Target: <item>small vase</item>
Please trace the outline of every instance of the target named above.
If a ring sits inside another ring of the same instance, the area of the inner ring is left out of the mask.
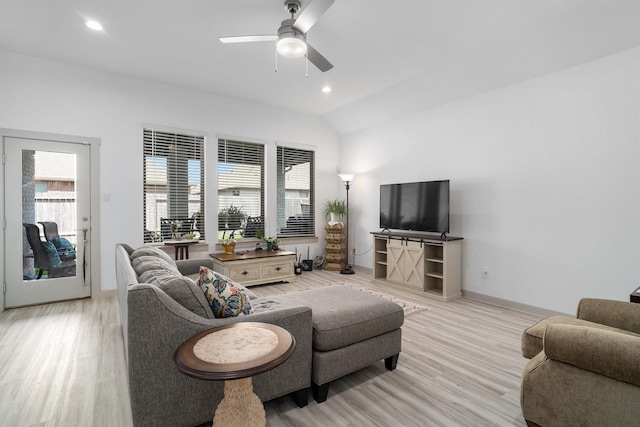
[[[224,246],[225,253],[229,254],[233,254],[234,253],[234,249],[236,245],[236,243],[235,241],[231,241],[227,243],[223,243],[223,248]]]

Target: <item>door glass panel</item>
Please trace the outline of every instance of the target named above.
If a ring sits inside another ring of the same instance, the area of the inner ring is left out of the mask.
[[[24,231],[23,236],[23,281],[43,280],[77,276],[76,264],[77,230],[76,205],[76,154],[22,149],[22,219]]]

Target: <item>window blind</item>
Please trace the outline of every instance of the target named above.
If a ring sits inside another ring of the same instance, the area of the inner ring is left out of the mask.
[[[295,236],[302,237],[315,236],[315,151],[283,146],[277,146],[277,237],[291,237]]]
[[[239,238],[253,238],[264,234],[265,167],[265,150],[263,144],[223,139],[218,139],[218,239]]]
[[[143,150],[144,232],[144,241],[148,242],[168,240],[172,238],[171,231],[171,223],[179,223],[181,232],[185,234],[198,232],[201,240],[205,238],[204,167],[204,136],[187,135],[150,129],[143,129]]]

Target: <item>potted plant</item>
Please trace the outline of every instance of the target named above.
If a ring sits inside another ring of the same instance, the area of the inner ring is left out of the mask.
[[[267,242],[267,250],[279,250],[279,239],[278,239],[275,237],[270,236],[264,240]]]
[[[337,198],[333,200],[329,200],[325,202],[325,216],[329,216],[331,222],[340,222],[343,216],[346,212],[346,204],[344,200],[338,199]]]
[[[236,230],[241,229],[243,224],[248,216],[243,212],[242,207],[237,207],[232,204],[227,208],[225,208],[220,211],[218,216],[219,226],[219,230]]]
[[[236,244],[236,240],[232,239],[226,239],[222,241],[222,245],[226,254],[233,254]]]

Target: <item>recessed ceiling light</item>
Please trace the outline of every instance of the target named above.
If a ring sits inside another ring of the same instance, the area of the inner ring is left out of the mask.
[[[330,93],[332,91],[331,87],[327,86],[325,86],[322,88],[322,92],[326,93]]]
[[[102,31],[103,29],[102,25],[98,22],[94,20],[87,20],[85,24],[86,24],[86,26],[93,30],[98,31]]]

